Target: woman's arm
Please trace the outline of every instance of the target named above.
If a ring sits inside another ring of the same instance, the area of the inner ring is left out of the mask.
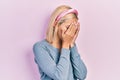
[[[86,77],[87,73],[87,69],[85,65],[82,60],[81,61],[80,54],[79,55],[78,51],[75,43],[74,46],[70,48],[70,58],[72,63],[74,75],[76,79],[84,80]]]
[[[45,47],[38,45],[40,44],[36,44],[33,46],[33,50],[34,52],[35,58],[38,64],[42,71],[50,77],[55,80],[67,80],[68,74],[68,72],[70,60],[69,57],[70,59],[70,50],[65,48],[63,48],[61,49],[61,53],[59,54],[61,54],[58,64],[55,63],[53,59],[52,61],[52,59],[48,53],[46,49],[47,48],[43,48]]]

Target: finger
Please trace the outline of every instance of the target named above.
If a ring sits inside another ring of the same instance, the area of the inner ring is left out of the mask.
[[[72,28],[73,23],[72,22],[68,28],[67,32],[70,32]]]
[[[76,32],[76,33],[74,37],[74,39],[76,39],[78,35],[79,31],[79,28]]]
[[[66,31],[69,35],[74,36],[77,29],[76,24],[75,26],[75,22],[71,23],[71,24],[68,30]]]
[[[77,30],[75,34],[75,35],[79,33],[80,29],[80,24],[79,22],[76,24]]]
[[[64,36],[65,32],[65,30],[62,30],[62,36]]]
[[[77,24],[79,31],[80,29],[80,23]]]
[[[71,31],[73,34],[75,33],[77,29],[76,24],[74,24]]]

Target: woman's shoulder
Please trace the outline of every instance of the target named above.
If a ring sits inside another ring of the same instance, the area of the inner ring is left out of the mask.
[[[45,39],[41,39],[43,40],[38,41],[33,44],[33,48],[39,48],[37,47],[41,48],[45,48],[46,44],[46,43]]]

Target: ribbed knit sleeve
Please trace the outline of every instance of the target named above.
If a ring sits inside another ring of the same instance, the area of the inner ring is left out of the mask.
[[[78,52],[76,44],[73,44],[75,45],[71,48],[70,49],[70,53],[71,51],[70,56],[71,61],[73,68],[73,70],[75,78],[79,79],[80,80],[84,80],[86,77],[87,73],[87,69],[85,65],[81,59],[79,52]]]
[[[67,80],[68,75],[68,71],[70,62],[70,50],[65,48],[62,48],[61,51],[60,55],[61,53],[58,64],[56,64],[52,58],[50,56],[47,50],[44,46],[40,46],[39,44],[34,44],[33,49],[35,57],[36,60],[41,70],[50,77],[55,80]]]

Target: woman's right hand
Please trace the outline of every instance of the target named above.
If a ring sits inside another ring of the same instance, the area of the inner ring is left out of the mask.
[[[77,30],[77,28],[75,24],[76,23],[74,23],[70,24],[70,25],[66,31],[62,31],[62,47],[65,48],[69,49],[70,44],[71,44]]]

